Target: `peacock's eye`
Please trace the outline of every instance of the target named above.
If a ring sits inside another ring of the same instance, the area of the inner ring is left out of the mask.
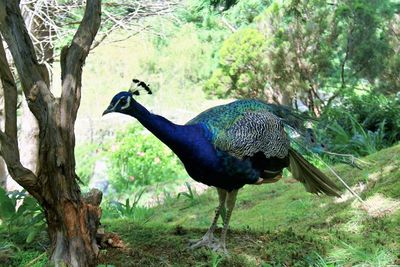
[[[125,98],[122,98],[120,101],[120,103],[121,105],[125,105],[127,103]]]

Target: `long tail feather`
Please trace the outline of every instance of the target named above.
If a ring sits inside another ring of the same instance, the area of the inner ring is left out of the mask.
[[[303,183],[307,191],[313,193],[317,194],[322,193],[331,196],[336,196],[340,198],[339,189],[327,176],[314,166],[306,160],[306,159],[293,149],[289,149],[290,166],[289,168],[294,178],[299,181]]]

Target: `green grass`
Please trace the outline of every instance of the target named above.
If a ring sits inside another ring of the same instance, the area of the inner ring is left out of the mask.
[[[217,195],[212,189],[200,196],[196,196],[195,201],[185,198],[175,199],[153,209],[151,217],[133,221],[128,219],[102,221],[107,230],[119,233],[128,246],[125,251],[113,250],[103,251],[101,262],[121,266],[273,266],[386,266],[390,264],[400,264],[400,246],[398,240],[400,240],[400,211],[380,217],[372,217],[358,207],[354,198],[337,204],[329,197],[311,195],[305,192],[301,184],[291,182],[290,178],[275,184],[259,186],[248,186],[240,191],[237,204],[232,217],[228,241],[229,257],[222,257],[205,249],[194,251],[187,251],[188,240],[201,237],[207,229],[217,202]],[[367,190],[360,195],[365,199],[380,193],[384,197],[400,200],[400,184],[398,180],[400,176],[400,146],[398,145],[365,158],[372,165],[362,170],[354,169],[344,165],[336,167],[337,171],[351,185],[368,181]]]
[[[332,198],[312,195],[305,192],[301,184],[293,182],[289,177],[277,183],[259,186],[247,186],[239,192],[237,204],[232,217],[227,246],[230,253],[228,257],[203,249],[193,251],[187,250],[188,240],[200,238],[208,228],[217,202],[217,195],[212,188],[201,195],[195,194],[193,198],[183,197],[170,197],[165,200],[165,204],[139,212],[133,217],[115,219],[104,217],[101,223],[106,230],[119,233],[127,248],[102,250],[99,263],[104,266],[284,266],[384,266],[400,264],[400,230],[400,210],[380,217],[372,217],[366,212],[358,207],[358,203],[353,198],[337,204]],[[361,195],[365,200],[377,195],[399,201],[400,195],[399,179],[400,175],[400,144],[364,158],[372,164],[367,168],[360,170],[341,165],[335,168],[342,177],[351,185],[368,181],[367,188]],[[15,235],[9,236],[3,231],[1,239],[16,245],[20,248],[7,247],[8,252],[13,251],[13,255],[6,257],[8,266],[21,266],[41,255],[44,251],[43,240],[27,245],[21,245]],[[0,258],[2,253],[0,244]]]

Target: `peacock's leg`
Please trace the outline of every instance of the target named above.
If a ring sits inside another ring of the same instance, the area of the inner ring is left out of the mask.
[[[227,254],[226,243],[226,236],[229,224],[230,218],[232,214],[232,212],[235,206],[238,190],[233,190],[233,191],[227,193],[226,207],[227,209],[223,227],[221,235],[221,239],[220,242],[215,243],[215,245],[211,248],[216,251],[221,251]]]
[[[193,249],[205,246],[212,248],[215,246],[214,243],[219,241],[214,237],[214,232],[215,230],[217,225],[218,219],[221,213],[221,211],[225,203],[227,194],[227,191],[219,188],[217,188],[219,199],[219,204],[215,211],[215,216],[214,218],[211,226],[203,237],[199,240],[192,241],[193,245],[190,246],[191,249]]]

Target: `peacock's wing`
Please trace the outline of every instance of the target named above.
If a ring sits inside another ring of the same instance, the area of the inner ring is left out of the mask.
[[[238,158],[250,157],[259,152],[263,152],[266,158],[275,157],[282,158],[287,156],[289,147],[290,146],[288,137],[284,129],[284,125],[281,118],[278,117],[271,112],[271,107],[263,102],[255,100],[240,100],[226,105],[215,107],[204,112],[187,123],[190,124],[201,123],[205,124],[211,133],[211,139],[214,144],[219,150],[224,151]]]
[[[229,127],[218,135],[215,140],[215,146],[221,150],[233,155],[238,158],[251,157],[257,153],[262,152],[266,158],[274,157],[283,158],[287,156],[290,143],[281,120],[273,114],[267,111],[246,112],[241,116]]]

